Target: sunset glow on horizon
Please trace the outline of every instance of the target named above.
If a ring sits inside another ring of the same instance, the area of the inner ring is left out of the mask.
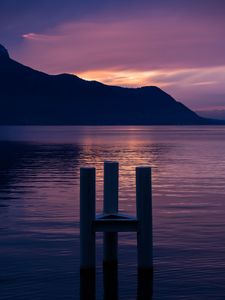
[[[83,79],[90,81],[98,81],[108,85],[112,85],[124,87],[131,87],[136,88],[146,86],[157,86],[172,94],[172,95],[177,94],[178,98],[182,99],[182,89],[188,88],[191,90],[198,88],[199,92],[209,92],[210,94],[211,87],[222,85],[223,83],[225,71],[225,66],[215,67],[190,69],[158,70],[151,71],[129,70],[118,70],[114,69],[110,70],[93,70],[79,73],[71,73]],[[225,110],[225,100],[223,105],[216,105],[212,102],[204,105],[204,110],[208,111],[213,110]]]

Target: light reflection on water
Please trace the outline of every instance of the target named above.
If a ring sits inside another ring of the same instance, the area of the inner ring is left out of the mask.
[[[225,289],[225,217],[225,158],[224,154],[225,142],[225,128],[220,127],[61,127],[29,127],[0,127],[0,226],[1,241],[0,256],[0,299],[79,299],[79,168],[86,165],[97,166],[97,212],[102,210],[102,176],[104,160],[115,160],[120,162],[120,211],[135,214],[135,167],[139,165],[152,165],[153,171],[155,268],[154,285],[154,299],[224,299]],[[124,234],[120,235],[120,299],[136,299],[136,243],[134,234]],[[100,263],[101,255],[101,234],[98,234],[98,299],[102,298],[101,269]]]

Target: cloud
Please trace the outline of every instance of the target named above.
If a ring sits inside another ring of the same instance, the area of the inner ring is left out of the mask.
[[[61,37],[60,36],[52,35],[41,34],[29,33],[25,33],[27,34],[23,34],[22,37],[23,38],[27,40],[42,42],[57,42],[61,41]]]
[[[51,61],[56,65],[59,57],[63,59],[63,65],[58,65],[58,69],[65,68],[71,72],[75,71],[94,70],[98,68],[120,68],[145,70],[165,68],[169,67],[178,68],[188,67],[211,66],[225,64],[225,57],[223,54],[225,50],[225,43],[223,37],[225,33],[225,27],[217,27],[209,21],[205,22],[194,19],[175,16],[174,15],[149,18],[147,14],[143,16],[139,16],[135,19],[125,19],[111,20],[78,22],[66,23],[44,33],[24,33],[25,42],[23,48],[23,52],[19,53],[22,59],[30,59],[31,64],[35,62],[39,53],[42,53],[42,58],[38,60],[38,67],[44,68],[46,60]],[[49,51],[51,47],[55,51]],[[57,70],[48,70],[54,72]]]

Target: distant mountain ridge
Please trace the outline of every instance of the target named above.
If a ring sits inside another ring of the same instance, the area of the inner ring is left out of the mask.
[[[169,95],[157,87],[152,86],[148,86],[140,88],[125,88],[105,85],[99,82],[93,81],[86,81],[76,76],[67,74],[51,75],[34,70],[11,59],[6,49],[0,45],[0,124],[9,125],[187,125],[210,124],[224,124],[221,121],[206,119],[199,116],[181,103],[176,101]]]

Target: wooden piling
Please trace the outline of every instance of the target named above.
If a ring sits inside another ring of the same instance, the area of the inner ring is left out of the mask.
[[[118,190],[119,182],[118,184],[119,170],[119,166],[118,162],[106,161],[104,164],[104,201],[103,214],[118,214]],[[118,232],[108,232],[104,234],[104,264],[113,264],[117,263],[118,241]]]
[[[153,268],[153,253],[152,220],[152,195],[151,172],[151,167],[136,167],[136,202],[138,225],[137,240],[138,262],[138,268],[145,270]]]
[[[81,269],[94,269],[96,260],[95,255],[96,250],[95,241],[95,232],[92,227],[92,224],[95,219],[95,213],[96,191],[96,181],[95,176],[96,173],[95,168],[81,168],[80,171],[80,265]]]
[[[118,245],[118,232],[104,232],[104,255],[103,259],[104,289],[104,300],[114,300],[118,299]],[[103,213],[105,215],[113,215],[118,213],[118,185],[119,167],[118,162],[106,161],[104,164],[104,190]]]

